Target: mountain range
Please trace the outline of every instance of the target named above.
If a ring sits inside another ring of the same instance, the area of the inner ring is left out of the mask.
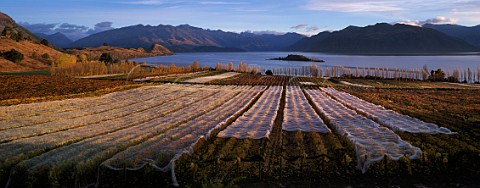
[[[431,28],[451,36],[461,39],[469,43],[470,44],[480,47],[480,25],[469,27],[465,26],[448,24],[440,25],[428,24],[423,25],[423,27],[427,28]]]
[[[248,32],[239,33],[216,30],[204,29],[188,25],[181,25],[177,26],[165,25],[152,26],[148,25],[137,25],[119,28],[94,34],[73,42],[61,33],[56,33],[52,35],[39,34],[35,35],[15,23],[15,21],[1,12],[0,17],[0,30],[9,27],[13,33],[22,33],[25,38],[29,38],[34,42],[40,42],[42,38],[46,39],[56,46],[64,48],[76,48],[80,49],[89,47],[112,46],[126,48],[141,48],[148,49],[157,44],[165,47],[174,52],[226,52],[249,51],[304,51],[334,53],[361,54],[428,54],[467,52],[478,52],[480,48],[480,26],[468,27],[456,25],[435,25],[427,24],[422,27],[398,24],[393,25],[385,23],[381,23],[364,27],[350,26],[342,30],[330,32],[330,31],[321,32],[316,35],[309,37],[296,33],[287,33],[282,35],[264,34],[256,34]]]
[[[187,25],[181,25],[177,26],[165,25],[152,26],[146,25],[136,25],[107,31],[88,36],[73,43],[69,46],[75,48],[94,47],[106,44],[113,46],[128,48],[150,47],[154,44],[160,44],[176,52],[181,52],[196,51],[203,48],[209,50],[232,51],[274,51],[284,49],[306,36],[295,33],[289,33],[282,35],[271,35],[267,34],[261,35],[257,35],[250,33],[238,33],[204,29]]]
[[[166,25],[151,26],[139,25],[121,28],[98,33],[76,41],[68,46],[75,48],[94,47],[106,44],[119,47],[130,48],[149,47],[153,44],[160,44],[175,52],[200,52],[227,51],[231,52],[240,51],[304,51],[334,53],[379,54],[404,54],[472,52],[479,51],[480,41],[478,27],[468,27],[452,25],[428,25],[422,27],[398,24],[393,25],[384,23],[362,27],[350,26],[340,31],[328,32],[322,32],[309,38],[296,33],[287,33],[283,35],[264,34],[260,35],[245,32],[241,33],[227,32],[219,30],[211,30],[185,25],[176,26]]]
[[[290,47],[289,50],[296,51],[322,52],[329,53],[343,53],[366,54],[420,54],[427,53],[431,54],[440,53],[469,52],[477,52],[479,48],[461,39],[453,37],[439,31],[430,28],[398,24],[393,25],[385,23],[379,23],[379,24],[362,27],[350,26],[342,30],[333,32],[322,32],[312,37],[303,39]]]
[[[51,43],[58,47],[63,48],[67,48],[73,41],[67,37],[63,34],[59,32],[57,32],[57,33],[49,35],[41,33],[36,33],[34,34],[42,38],[47,40]]]

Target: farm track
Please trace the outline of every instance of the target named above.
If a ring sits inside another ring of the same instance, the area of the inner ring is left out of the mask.
[[[275,179],[281,178],[282,175],[280,166],[281,162],[280,156],[282,147],[281,142],[282,144],[282,125],[284,113],[285,104],[286,90],[286,86],[283,86],[282,94],[280,101],[280,107],[273,125],[273,129],[271,133],[270,137],[265,148],[266,152],[266,159],[264,163],[264,170],[267,177],[272,177]],[[280,174],[276,174],[279,172],[278,168],[280,170]]]

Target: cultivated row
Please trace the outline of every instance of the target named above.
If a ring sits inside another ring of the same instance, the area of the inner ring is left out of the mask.
[[[213,104],[218,106],[210,111],[189,121],[179,125],[169,130],[164,133],[153,137],[135,146],[130,147],[124,151],[117,154],[103,163],[107,168],[115,170],[122,170],[126,167],[130,169],[137,169],[142,168],[145,164],[150,164],[161,171],[172,170],[172,178],[175,184],[174,161],[184,153],[189,153],[193,152],[193,146],[201,139],[208,139],[213,131],[219,130],[225,127],[226,122],[234,120],[249,104],[253,102],[254,98],[261,93],[263,87],[254,87],[256,88],[240,91],[235,97],[227,96],[224,97],[230,100],[224,103]]]
[[[239,139],[248,138],[259,139],[263,138],[268,137],[273,127],[273,124],[277,114],[280,104],[281,95],[283,88],[280,86],[272,86],[266,90],[256,103],[246,112],[241,116],[234,122],[224,130],[219,133],[217,137],[225,138],[232,137],[241,138]]]
[[[148,110],[143,111],[130,114],[122,118],[118,118],[107,121],[100,122],[94,125],[81,127],[39,136],[22,139],[0,145],[2,156],[2,170],[9,169],[9,166],[14,165],[20,161],[24,160],[14,168],[12,175],[14,184],[16,177],[28,174],[28,179],[33,178],[30,182],[34,182],[36,173],[57,172],[61,174],[70,173],[77,175],[81,174],[87,169],[95,168],[106,159],[124,148],[137,144],[144,140],[161,133],[175,126],[215,108],[211,103],[221,104],[238,93],[234,88],[225,87],[225,91],[207,87],[203,88],[199,87],[191,88],[187,86],[180,86],[184,89],[171,95],[167,95],[157,98],[162,102]],[[162,88],[155,92],[163,92]],[[44,154],[45,150],[50,150]],[[75,168],[75,171],[69,168]],[[51,180],[54,182],[60,180]]]
[[[159,88],[170,87],[165,85],[161,85],[161,86],[143,87],[122,92],[116,92],[110,93],[100,97],[79,98],[54,101],[43,102],[37,103],[16,105],[12,106],[4,106],[0,107],[0,122],[7,120],[14,120],[20,118],[35,116],[41,116],[47,114],[52,114],[75,110],[88,108],[97,106],[102,105],[108,105],[113,102],[125,100],[131,98],[135,98],[142,94],[148,93],[149,91],[153,91]]]
[[[322,120],[310,105],[307,100],[299,86],[287,86],[286,95],[286,102],[284,112],[284,116],[282,125],[282,129],[286,131],[296,131],[315,132],[328,133],[332,131],[326,126]]]
[[[400,114],[394,111],[385,109],[383,106],[373,104],[365,101],[357,97],[347,93],[339,91],[335,89],[331,88],[322,88],[322,90],[346,106],[353,109],[366,117],[370,118],[379,123],[390,128],[394,131],[398,131],[415,133],[444,134],[455,134],[446,128],[437,126],[436,124],[431,123],[427,123],[412,117],[405,115]]]
[[[331,98],[324,92],[316,90],[305,90],[314,103],[316,108],[323,114],[328,122],[335,127],[340,135],[344,135],[354,144],[356,152],[357,167],[364,173],[372,163],[382,160],[386,156],[392,159],[397,160],[404,156],[407,156],[411,159],[418,158],[421,150],[404,141],[390,129],[383,127],[371,120],[358,115],[355,111],[351,110],[340,103]]]

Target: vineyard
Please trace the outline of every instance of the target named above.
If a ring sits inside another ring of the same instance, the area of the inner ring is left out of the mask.
[[[379,99],[367,95],[371,88],[353,89],[346,87],[319,87],[339,85],[321,79],[306,77],[272,76],[227,73],[222,75],[198,78],[188,81],[195,84],[169,84],[145,86],[125,91],[111,93],[101,96],[0,107],[0,184],[7,187],[82,187],[89,186],[112,187],[145,187],[201,185],[206,187],[231,185],[258,186],[262,183],[292,186],[324,185],[331,186],[345,186],[354,184],[370,186],[369,181],[379,182],[380,187],[393,183],[407,185],[418,183],[426,183],[433,186],[449,186],[441,182],[452,182],[473,185],[478,183],[476,177],[480,171],[480,135],[478,129],[446,122],[419,114],[399,103],[396,109]],[[479,92],[475,90],[459,90],[459,92]]]

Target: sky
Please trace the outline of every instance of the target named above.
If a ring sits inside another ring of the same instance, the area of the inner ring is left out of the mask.
[[[415,25],[421,25],[426,23],[443,24],[457,24],[471,26],[480,24],[480,0],[334,0],[240,0],[236,1],[218,0],[0,0],[0,11],[6,13],[19,23],[36,33],[52,34],[60,31],[75,40],[85,36],[110,29],[140,24],[149,25],[177,25],[186,24],[207,29],[241,32],[246,31],[258,33],[278,33],[295,32],[307,35],[312,35],[324,31],[340,30],[350,25],[364,26],[382,22],[387,23],[401,23]]]

